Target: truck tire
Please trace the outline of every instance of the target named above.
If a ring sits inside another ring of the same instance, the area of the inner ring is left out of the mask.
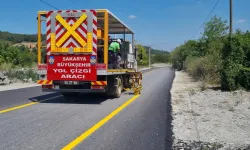
[[[122,82],[121,78],[118,77],[116,80],[117,80],[117,82],[114,89],[113,97],[115,98],[119,98],[121,95],[122,91],[123,87],[122,89],[123,85],[122,87]]]
[[[118,78],[113,79],[113,82],[109,82],[109,83],[113,83],[112,84],[108,86],[108,91],[105,92],[106,96],[113,98],[118,98],[120,97],[122,92],[123,86],[121,78],[117,77]]]

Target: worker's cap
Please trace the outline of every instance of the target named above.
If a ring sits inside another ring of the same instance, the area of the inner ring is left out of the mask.
[[[119,39],[116,40],[116,41],[121,44],[121,40]]]

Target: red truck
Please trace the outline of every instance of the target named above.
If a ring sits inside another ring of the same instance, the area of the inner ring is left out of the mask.
[[[120,97],[123,90],[126,89],[132,89],[135,94],[140,94],[141,88],[142,73],[138,71],[136,57],[137,56],[134,41],[134,32],[118,18],[109,11],[104,9],[105,10],[67,10],[45,11],[39,11],[37,19],[38,21],[38,69],[39,79],[36,83],[41,84],[43,91],[54,92],[59,92],[66,96],[71,96],[83,92],[101,92],[113,97]],[[112,57],[108,50],[110,39],[108,37],[113,35],[117,36],[119,35],[123,36],[120,50],[121,64],[118,70],[110,61]],[[42,24],[44,21],[46,25],[46,39],[42,39]],[[126,38],[126,35],[131,35],[132,38],[130,43]],[[42,40],[45,41],[46,44],[42,44]],[[42,61],[43,57],[45,61]]]

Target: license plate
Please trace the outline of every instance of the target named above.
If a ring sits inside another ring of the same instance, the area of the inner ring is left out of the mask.
[[[55,85],[54,88],[55,89],[59,89],[59,85]]]
[[[64,81],[63,83],[66,85],[79,85],[79,81]]]

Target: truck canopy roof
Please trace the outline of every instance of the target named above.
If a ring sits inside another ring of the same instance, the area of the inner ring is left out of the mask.
[[[104,13],[102,12],[106,11],[108,12],[109,22],[109,34],[134,34],[134,32],[124,23],[117,17],[112,13],[109,10],[105,9],[96,9],[97,13],[97,17],[100,18],[104,18]],[[103,27],[104,27],[104,21],[105,20],[101,19],[99,20],[98,21],[98,26]],[[46,17],[45,13],[44,15],[41,16]],[[48,12],[46,11],[40,11],[43,12]]]
[[[109,34],[134,34],[134,32],[124,23],[117,17],[112,13],[108,10],[106,9],[102,9],[107,11],[109,15]],[[98,18],[102,18],[105,16],[103,16],[104,14],[103,13],[99,13],[98,9],[97,12],[98,12],[97,14]],[[101,19],[98,23],[102,26],[104,26],[104,21],[102,20]]]

